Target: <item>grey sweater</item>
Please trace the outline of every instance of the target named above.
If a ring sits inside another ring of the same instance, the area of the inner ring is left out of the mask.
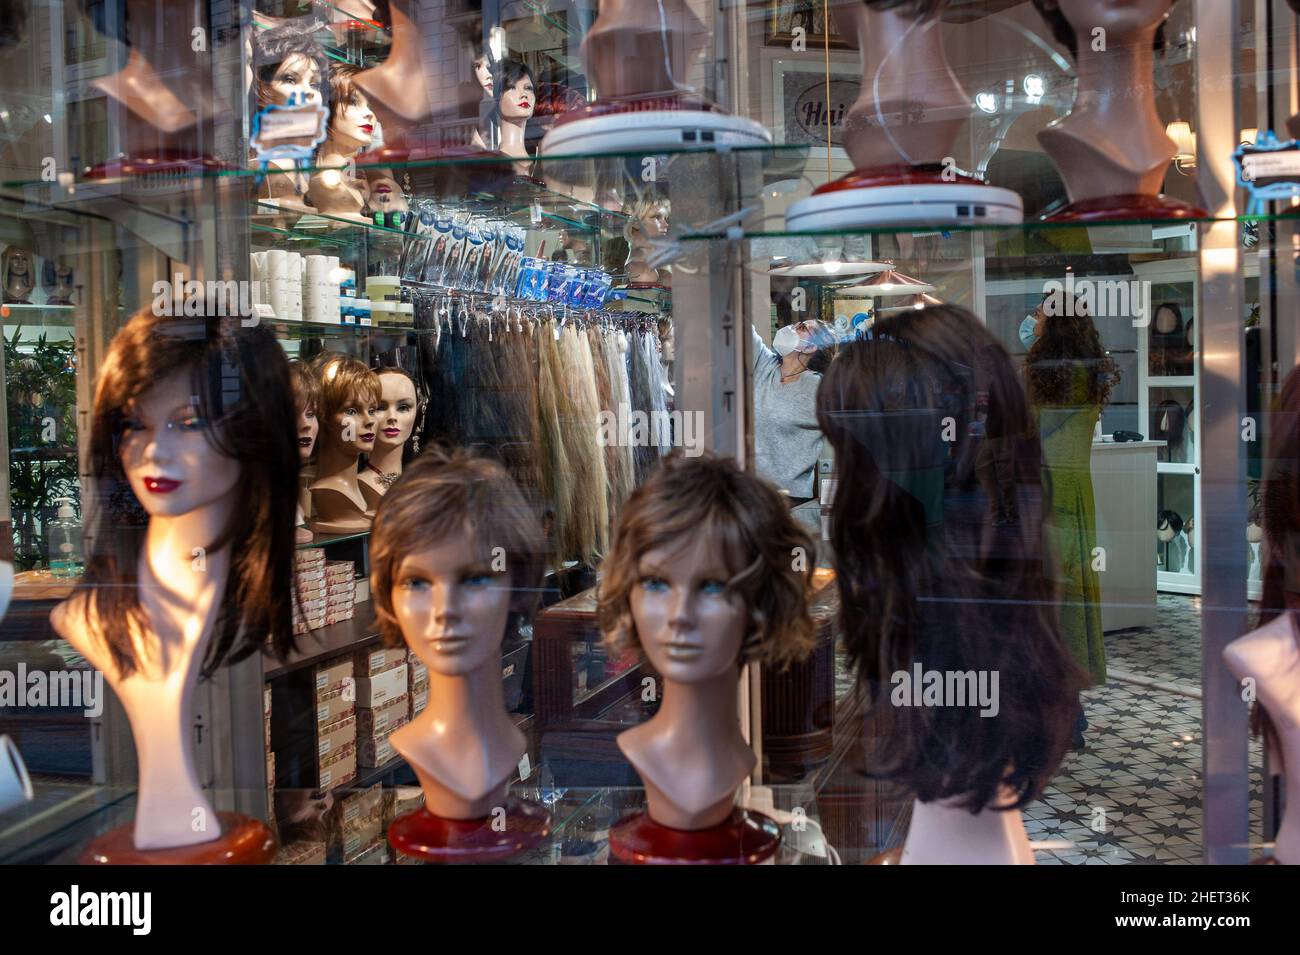
[[[757,472],[794,497],[809,498],[813,496],[813,482],[817,461],[823,448],[823,437],[816,422],[815,397],[822,376],[808,370],[791,382],[782,384],[780,357],[751,328],[754,354],[754,408],[755,464]]]

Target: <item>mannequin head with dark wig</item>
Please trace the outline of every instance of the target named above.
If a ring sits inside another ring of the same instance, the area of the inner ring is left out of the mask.
[[[1006,352],[975,316],[960,307],[941,305],[878,319],[870,335],[843,346],[818,387],[818,424],[834,448],[838,480],[829,523],[841,596],[840,620],[850,661],[879,726],[879,745],[868,754],[869,774],[903,786],[921,802],[948,800],[971,811],[1019,808],[1036,798],[1059,764],[1069,738],[1079,678],[1056,628],[1052,586],[1044,573],[1041,546],[1040,453],[1022,386]],[[917,663],[926,671],[999,673],[999,711],[982,717],[978,707],[893,706],[890,701],[891,675],[911,672]],[[990,455],[1005,463],[1018,520],[995,525],[992,495],[979,472]]]
[[[86,573],[78,589],[87,625],[101,636],[120,675],[129,677],[141,664],[130,637],[131,623],[144,624],[137,587],[139,563],[152,512],[172,514],[213,503],[202,496],[206,488],[239,502],[215,539],[197,542],[209,555],[230,548],[230,569],[202,671],[208,677],[226,661],[238,661],[260,650],[267,641],[281,658],[293,648],[290,595],[299,458],[294,426],[296,412],[288,362],[269,328],[241,326],[239,318],[169,318],[143,309],[114,336],[98,378],[90,436],[89,462],[96,494],[87,535]],[[167,408],[165,430],[172,435],[167,484],[173,488],[149,509],[143,507],[132,484],[138,457],[159,454],[139,450],[141,436],[150,442],[139,409],[170,390],[183,396],[184,409]],[[221,472],[215,480],[185,469]]]

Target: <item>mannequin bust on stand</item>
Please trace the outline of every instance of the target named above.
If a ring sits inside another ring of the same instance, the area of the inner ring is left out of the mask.
[[[425,794],[425,807],[393,820],[388,837],[398,852],[432,861],[496,862],[535,846],[550,834],[550,816],[541,806],[509,796],[508,783],[527,750],[527,741],[506,709],[501,674],[501,643],[534,610],[546,563],[545,542],[537,518],[501,464],[461,453],[450,458],[432,449],[416,459],[378,508],[371,539],[372,593],[381,630],[389,646],[405,642],[411,653],[427,665],[430,683],[428,708],[391,736],[392,745],[412,767]]]
[[[276,29],[253,33],[252,52],[254,68],[253,93],[255,109],[259,111],[273,105],[287,105],[291,98],[299,105],[321,104],[329,62],[311,36],[292,26],[283,26]],[[303,199],[309,185],[307,174],[299,171],[294,160],[280,159],[271,161],[258,195],[259,201],[302,212],[309,211]]]
[[[315,533],[347,533],[368,529],[380,495],[359,481],[358,464],[360,457],[373,451],[376,438],[376,415],[381,389],[378,377],[361,362],[343,355],[323,355],[315,365],[320,386],[320,419],[322,423],[318,439],[317,477],[310,487],[313,515],[308,525]]]
[[[374,449],[368,456],[366,467],[360,474],[359,479],[374,495],[383,496],[402,475],[407,444],[411,437],[419,414],[420,404],[413,379],[401,368],[387,367],[377,371],[381,391],[376,414],[377,429]]]
[[[746,663],[779,667],[805,657],[813,645],[814,630],[807,603],[814,550],[808,534],[794,521],[776,488],[727,459],[673,455],[665,459],[625,503],[611,551],[602,567],[599,601],[600,623],[612,650],[636,645],[662,680],[660,708],[650,720],[619,735],[617,744],[645,783],[647,810],[618,822],[610,832],[610,852],[622,863],[754,864],[770,858],[780,846],[780,830],[768,816],[736,807],[736,792],[755,768],[755,755],[739,720],[739,680]]]
[[[911,823],[901,857],[904,864],[1032,864],[1033,856],[1019,810],[1037,798],[1063,758],[1077,714],[1078,673],[1057,628],[1052,584],[1043,571],[1041,453],[1020,376],[1002,347],[976,316],[956,306],[937,304],[918,311],[876,317],[872,338],[844,344],[824,375],[817,397],[817,422],[834,450],[837,480],[829,524],[841,601],[839,626],[873,726],[864,758],[872,776],[903,788],[914,796]],[[1019,524],[995,524],[996,503],[977,470],[991,455],[1007,463]],[[973,671],[985,682],[961,699],[933,701],[927,674]],[[940,438],[946,417],[956,418],[955,443]]]
[[[1258,628],[1230,643],[1222,653],[1228,669],[1240,680],[1252,680],[1256,703],[1253,722],[1255,730],[1263,733],[1273,763],[1285,777],[1286,806],[1274,843],[1274,852],[1261,863],[1300,865],[1300,633],[1297,629],[1297,613],[1300,609],[1300,565],[1294,543],[1300,533],[1300,514],[1295,507],[1300,488],[1300,371],[1293,370],[1285,380],[1268,456],[1270,470],[1262,483],[1262,513],[1264,518],[1265,544],[1262,599]]]
[[[533,77],[526,64],[519,60],[507,59],[500,66],[500,91],[489,119],[489,126],[494,132],[497,139],[498,149],[504,155],[525,160],[532,158],[526,147],[526,127],[535,110],[536,94]],[[528,174],[531,162],[514,163],[514,170],[523,176]]]
[[[327,215],[364,221],[361,212],[368,199],[368,187],[366,181],[355,176],[355,157],[371,145],[375,131],[375,117],[364,94],[353,82],[359,71],[354,66],[331,66],[329,81],[331,100],[328,134],[315,159],[316,169],[310,179],[307,196],[310,203],[318,212]]]
[[[664,269],[654,268],[648,265],[647,259],[655,251],[651,243],[655,240],[662,239],[668,235],[668,221],[663,203],[651,201],[639,204],[632,209],[626,228],[625,234],[630,247],[630,253],[626,268],[628,285],[646,285],[669,286],[671,273]]]
[[[708,30],[685,0],[602,0],[597,17],[581,41],[581,57],[598,96],[595,103],[563,113],[541,143],[541,154],[621,152],[656,148],[762,146],[770,144],[772,135],[760,124],[746,118],[728,114],[686,85],[686,79],[703,48],[693,41]]]
[[[317,377],[307,364],[300,360],[290,362],[292,373],[291,378],[297,415],[297,439],[300,463],[304,468],[311,462],[319,431],[318,411],[320,404],[320,387]],[[309,543],[313,538],[313,532],[306,526],[306,514],[311,508],[311,496],[305,484],[300,478],[296,514],[296,543]]]
[[[42,285],[46,293],[46,305],[71,305],[75,291],[73,267],[55,259],[47,259],[44,266],[42,278]]]
[[[1155,103],[1154,52],[1164,44],[1163,25],[1176,0],[1134,0],[1123,4],[1091,0],[1033,0],[1058,41],[1067,47],[1075,58],[1078,83],[1075,103],[1070,113],[1042,130],[1037,137],[1064,179],[1070,204],[1042,217],[1049,222],[1099,222],[1132,219],[1174,219],[1206,216],[1206,211],[1159,193],[1177,148],[1163,128]],[[1105,30],[1104,50],[1094,49],[1093,30]]]
[[[971,101],[949,66],[939,20],[950,0],[863,0],[834,6],[834,17],[841,34],[855,40],[862,53],[863,76],[860,94],[844,120],[844,144],[856,171],[819,187],[812,196],[792,204],[786,215],[787,229],[835,229],[877,224],[921,222],[959,224],[976,218],[989,223],[1019,223],[1023,218],[1023,204],[1017,193],[987,185],[980,176],[954,169],[951,159],[960,129],[971,119]]]
[[[121,175],[158,174],[174,170],[223,170],[231,167],[205,153],[212,143],[211,122],[230,105],[215,102],[212,93],[213,60],[211,51],[197,52],[191,48],[193,30],[210,28],[207,20],[193,17],[193,11],[207,9],[199,5],[180,6],[158,0],[126,0],[125,26],[130,48],[127,63],[119,72],[89,80],[90,86],[106,95],[111,103],[124,107],[115,123],[123,155],[94,166],[85,173],[91,179]],[[229,189],[243,184],[227,183]]]
[[[134,316],[112,340],[97,381],[89,455],[96,490],[85,575],[73,595],[50,613],[53,629],[105,676],[123,705],[131,725],[139,767],[136,821],[97,838],[82,860],[99,864],[266,863],[274,856],[275,839],[268,827],[253,818],[215,810],[199,779],[193,751],[195,694],[200,678],[210,677],[223,663],[261,652],[267,643],[281,660],[293,647],[290,588],[293,568],[293,513],[299,457],[286,423],[294,414],[288,365],[269,328],[241,328],[238,320],[157,318],[146,310]]]
[[[3,279],[3,303],[8,304],[28,304],[35,286],[33,256],[29,251],[18,246],[11,246],[6,248],[0,260],[0,273]]]

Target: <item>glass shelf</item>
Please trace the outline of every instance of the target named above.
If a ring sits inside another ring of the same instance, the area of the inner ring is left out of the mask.
[[[42,305],[11,303],[0,305],[0,324],[8,326],[73,328],[76,321],[76,306]]]

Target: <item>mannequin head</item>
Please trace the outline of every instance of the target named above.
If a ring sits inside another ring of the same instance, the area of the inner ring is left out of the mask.
[[[808,654],[815,637],[806,604],[814,551],[809,536],[790,515],[782,497],[771,485],[727,459],[708,456],[689,458],[677,453],[666,458],[624,504],[610,553],[601,566],[599,617],[607,640],[614,649],[636,646],[668,681],[687,683],[713,679],[752,660],[779,667]]]
[[[26,303],[34,287],[34,271],[32,254],[22,247],[10,245],[0,259],[0,275],[3,279],[2,297],[5,302]]]
[[[1162,335],[1177,335],[1183,330],[1183,318],[1180,307],[1175,303],[1163,303],[1155,309],[1153,324],[1155,332]]]
[[[318,378],[302,360],[295,360],[290,363],[297,419],[296,437],[299,449],[300,462],[306,463],[312,456],[319,430],[318,411],[320,403],[320,388]]]
[[[1154,49],[1158,52],[1163,50],[1165,42],[1163,25],[1176,0],[1101,0],[1033,0],[1034,5],[1052,30],[1054,38],[1077,59],[1079,50],[1078,39],[1081,34],[1089,43],[1094,29],[1100,28],[1106,31],[1108,45],[1121,46],[1146,30],[1155,29]]]
[[[194,543],[210,553],[230,545],[232,562],[222,603],[223,611],[204,662],[204,675],[210,675],[228,658],[236,661],[260,650],[268,635],[275,652],[283,657],[293,646],[289,592],[293,563],[294,523],[299,455],[291,431],[282,425],[295,414],[289,366],[271,331],[263,327],[242,328],[237,319],[157,317],[144,310],[129,321],[111,342],[97,382],[88,458],[97,491],[87,535],[89,551],[81,590],[88,623],[102,635],[122,676],[129,675],[138,664],[127,621],[141,613],[135,582],[146,526],[125,516],[142,510],[150,519],[176,517],[207,507],[229,507],[229,518],[215,540]]]
[[[664,237],[668,232],[669,225],[666,204],[656,200],[645,200],[635,204],[626,210],[629,216],[625,230],[626,237],[632,244],[645,244],[650,240]]]
[[[829,522],[841,599],[840,621],[850,662],[881,730],[867,762],[875,776],[895,782],[923,802],[952,798],[973,812],[996,805],[1002,787],[1010,789],[1017,808],[1035,799],[1058,765],[1070,736],[1079,677],[1056,627],[1052,587],[1042,571],[1040,449],[1023,388],[1007,353],[974,314],[955,306],[940,303],[920,311],[878,317],[869,336],[843,345],[817,390],[817,422],[834,449],[838,479]],[[918,664],[928,671],[1000,673],[999,712],[983,717],[977,707],[907,707],[890,705],[891,677]],[[979,464],[992,454],[1008,462],[1020,521],[1013,531],[994,523],[996,509]]]
[[[295,94],[300,105],[323,103],[328,63],[321,49],[309,36],[294,26],[283,26],[274,29],[255,32],[253,38],[254,92],[258,110],[272,104],[286,105]]]
[[[377,408],[377,421],[376,446],[381,447],[404,446],[412,435],[419,410],[419,402],[415,382],[405,371],[394,367],[387,367],[378,370],[381,392]]]
[[[376,413],[381,391],[379,379],[364,363],[346,356],[326,354],[317,359],[315,368],[320,385],[319,417],[321,426],[319,440],[322,447],[358,456],[373,450],[376,438]]]
[[[46,292],[46,298],[47,304],[69,304],[74,290],[73,283],[73,270],[71,266],[54,259],[46,259],[42,273],[42,285]]]
[[[474,59],[473,64],[474,80],[482,90],[485,97],[492,97],[494,90],[494,78],[490,60],[486,54],[481,54]]]
[[[368,187],[367,207],[371,213],[378,212],[409,212],[409,206],[407,198],[391,171],[385,168],[379,168],[366,171]]]
[[[354,84],[354,77],[361,71],[356,67],[344,65],[335,65],[330,68],[329,81],[331,101],[328,140],[338,149],[345,152],[359,152],[369,147],[374,137],[376,126],[375,116],[364,93]]]
[[[498,97],[498,109],[502,119],[509,122],[521,123],[532,117],[536,106],[536,98],[532,74],[526,65],[520,60],[506,59],[502,64],[500,70],[501,75]]]
[[[496,462],[459,452],[451,457],[431,448],[414,461],[380,503],[371,529],[371,589],[382,634],[389,645],[400,645],[404,639],[412,652],[434,672],[446,676],[463,675],[484,666],[500,667],[500,646],[516,615],[528,616],[534,610],[546,563],[545,542],[536,516],[503,467]]]

